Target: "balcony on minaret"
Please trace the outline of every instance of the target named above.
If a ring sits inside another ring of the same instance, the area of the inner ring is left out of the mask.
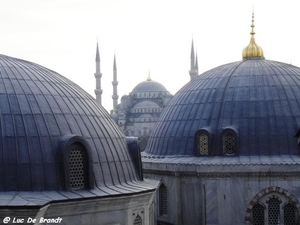
[[[102,73],[94,73],[95,78],[101,78],[102,77]]]
[[[99,94],[101,95],[103,91],[102,89],[95,89],[94,91],[96,95],[100,95]]]

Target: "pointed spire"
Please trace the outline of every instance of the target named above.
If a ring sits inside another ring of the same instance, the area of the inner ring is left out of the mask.
[[[113,87],[113,93],[112,97],[113,101],[113,110],[115,111],[117,110],[118,102],[118,97],[119,99],[117,87],[118,86],[117,75],[117,69],[116,60],[116,56],[114,53],[113,68],[113,79],[112,83]]]
[[[98,41],[97,42],[96,53],[96,57],[95,61],[98,62],[100,61],[100,56],[99,52]]]
[[[194,51],[194,47],[193,40],[192,38],[191,51],[191,57],[190,55],[191,59],[193,59],[195,58]]]
[[[147,81],[152,81],[150,74],[150,70],[149,68]]]
[[[191,81],[195,76],[199,75],[198,74],[198,69],[195,67],[198,66],[194,63],[196,63],[195,60],[195,56],[194,49],[193,38],[192,40],[191,49],[190,64],[190,70],[189,72]]]
[[[116,55],[114,53],[114,58],[113,67],[113,71],[117,71],[116,62]]]
[[[254,22],[254,11],[252,14],[252,18],[251,31],[250,33],[251,37],[249,45],[243,49],[242,55],[243,59],[258,58],[264,58],[264,54],[262,48],[258,45],[256,44],[254,36],[255,35],[254,28],[255,27]]]
[[[100,68],[100,61],[99,50],[98,43],[97,41],[96,54],[96,71],[94,75],[96,80],[96,90],[95,88],[94,92],[96,96],[96,100],[101,104],[102,104],[102,94],[103,90],[101,88],[101,80],[102,74]]]

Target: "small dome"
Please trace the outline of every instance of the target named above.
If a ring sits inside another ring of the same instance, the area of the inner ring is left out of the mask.
[[[252,14],[252,24],[251,26],[252,30],[250,34],[251,34],[251,37],[249,45],[243,49],[242,55],[243,59],[245,59],[261,57],[263,58],[264,56],[263,50],[255,41],[254,34],[255,36],[254,27],[255,27],[254,22],[254,14]]]
[[[158,104],[152,101],[143,101],[141,102],[140,102],[134,105],[133,108],[133,109],[144,108],[161,108]]]
[[[154,80],[148,78],[147,80],[140,83],[134,87],[131,93],[136,93],[153,92],[168,92],[166,88],[161,84],[159,82],[153,81]]]
[[[110,195],[128,193],[128,190],[141,191],[144,187],[136,184],[139,179],[128,151],[127,144],[124,136],[105,110],[96,100],[77,85],[59,74],[42,66],[26,61],[6,56],[0,54],[0,75],[1,79],[0,88],[1,131],[0,136],[1,140],[0,151],[1,158],[0,191],[32,191],[65,190],[66,179],[64,173],[79,172],[64,169],[66,165],[63,157],[72,157],[68,153],[72,141],[77,141],[73,159],[89,163],[88,171],[92,170],[89,176],[93,181],[94,195]],[[80,145],[90,151],[81,157]],[[84,182],[79,179],[75,182]]]

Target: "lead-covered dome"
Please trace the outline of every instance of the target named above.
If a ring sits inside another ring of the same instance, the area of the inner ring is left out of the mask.
[[[147,185],[139,184],[140,179],[129,154],[125,138],[102,106],[92,97],[77,85],[55,72],[39,65],[26,61],[6,56],[0,54],[0,108],[1,112],[0,155],[0,191],[36,191],[61,190],[94,189],[90,192],[71,196],[67,198],[80,197],[90,197],[139,192],[147,189]],[[49,195],[45,200],[54,196],[57,200],[66,198],[62,195]]]
[[[131,93],[134,94],[139,93],[156,92],[168,92],[166,88],[160,83],[152,80],[153,79],[149,78],[147,80],[140,83],[134,87]]]
[[[244,155],[248,156],[267,155],[299,155],[299,149],[297,140],[294,136],[300,125],[300,68],[288,64],[256,58],[249,59],[220,66],[198,76],[183,87],[173,98],[163,112],[156,126],[149,139],[145,155],[168,156],[193,155]]]

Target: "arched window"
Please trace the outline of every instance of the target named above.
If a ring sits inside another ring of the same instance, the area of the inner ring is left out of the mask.
[[[78,144],[72,144],[69,153],[69,182],[70,188],[71,190],[82,189],[86,187],[86,173],[87,168],[86,164],[86,154],[85,150],[82,145]]]
[[[136,225],[142,225],[142,219],[138,214],[135,219],[133,224]]]
[[[199,130],[198,130],[195,135],[195,152],[194,150],[195,155],[201,156],[205,156],[210,155],[212,139],[212,132],[210,128],[203,128]]]
[[[258,203],[254,205],[252,209],[252,224],[255,225],[262,225],[266,224],[264,222],[264,206]]]
[[[284,189],[276,186],[272,186],[260,191],[251,201],[246,212],[246,216],[245,218],[246,224],[261,225],[267,224],[270,225],[277,225],[282,224],[286,225],[299,224],[299,214],[300,208],[297,207],[299,204],[298,200],[291,193]]]
[[[199,154],[202,155],[208,155],[209,144],[208,139],[208,135],[205,133],[201,133],[199,136],[198,142],[200,143],[198,143],[199,149]]]
[[[277,197],[273,196],[267,201],[268,205],[268,224],[271,225],[279,225],[280,223],[280,201]]]
[[[224,134],[223,135],[223,151],[225,155],[234,155],[235,153],[235,147],[236,149],[235,144],[236,144],[235,141],[235,136],[231,133],[226,133]]]
[[[61,137],[59,144],[60,152],[61,154],[59,158],[62,171],[62,181],[64,181],[62,187],[66,190],[90,189],[94,188],[93,164],[92,153],[91,147],[85,138],[81,136],[73,135],[69,134]]]
[[[289,203],[284,206],[284,224],[287,225],[292,225],[296,224],[296,208],[293,204]]]
[[[168,196],[167,187],[162,183],[159,188],[159,215],[167,215],[168,209]]]

